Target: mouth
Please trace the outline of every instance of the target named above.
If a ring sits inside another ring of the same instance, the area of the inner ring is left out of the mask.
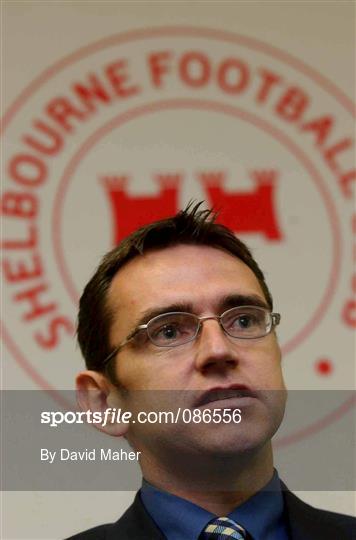
[[[200,395],[193,406],[196,408],[219,401],[234,400],[236,399],[242,402],[246,400],[242,398],[257,398],[256,393],[244,385],[232,385],[228,387],[216,387],[209,390]]]

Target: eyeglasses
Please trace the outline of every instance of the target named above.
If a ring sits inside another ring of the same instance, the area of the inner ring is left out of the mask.
[[[201,330],[203,321],[214,320],[218,321],[221,327],[226,334],[233,338],[244,339],[255,339],[263,337],[269,334],[275,326],[279,325],[281,317],[279,313],[271,313],[268,309],[255,306],[240,306],[229,309],[219,316],[213,316],[199,317],[191,313],[181,312],[174,312],[162,314],[153,318],[146,324],[139,325],[135,330],[108,355],[104,361],[105,364],[121,350],[121,348],[134,338],[141,332],[145,330],[150,341],[157,347],[177,347],[195,340]]]

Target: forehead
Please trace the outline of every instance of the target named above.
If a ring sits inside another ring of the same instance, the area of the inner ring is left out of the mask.
[[[214,302],[218,303],[222,296],[232,294],[256,295],[265,300],[261,287],[256,277],[250,268],[240,260],[227,252],[208,246],[179,245],[163,249],[152,251],[144,255],[135,257],[119,270],[112,282],[109,290],[108,301],[111,308],[117,313],[117,317],[123,323],[132,321],[143,311],[161,305],[168,305],[181,302],[188,302],[193,305],[198,313],[214,309]]]

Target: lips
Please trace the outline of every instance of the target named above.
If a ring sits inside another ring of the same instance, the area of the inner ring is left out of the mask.
[[[199,407],[216,401],[234,398],[253,397],[257,397],[255,392],[250,389],[244,385],[232,385],[228,387],[216,387],[209,390],[200,395],[196,401],[193,407]]]

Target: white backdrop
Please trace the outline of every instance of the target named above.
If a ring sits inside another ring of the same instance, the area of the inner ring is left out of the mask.
[[[4,327],[2,382],[5,389],[70,388],[82,363],[72,337],[76,297],[98,260],[129,222],[129,209],[150,208],[157,213],[153,200],[167,208],[182,207],[191,196],[225,204],[241,204],[243,194],[250,193],[249,205],[261,195],[257,186],[268,183],[273,195],[262,199],[270,208],[255,231],[250,221],[241,233],[254,250],[286,321],[279,334],[285,355],[285,376],[290,389],[351,389],[355,382],[354,347],[355,306],[352,285],[352,233],[354,167],[352,102],[355,96],[355,7],[353,2],[26,2],[9,1],[2,4],[2,114],[5,120],[3,193],[35,193],[39,209],[35,219],[39,240],[36,253],[39,257],[37,285],[46,284],[42,304],[51,305],[46,314],[26,317],[26,301],[20,298],[24,288],[9,279],[10,268],[34,255],[9,246],[29,231],[7,211],[3,220],[5,292],[2,307]],[[133,493],[64,493],[8,492],[3,502],[3,538],[60,538],[100,523],[116,519],[132,499]],[[355,495],[351,492],[306,492],[301,496],[317,506],[347,513],[355,512]],[[24,140],[35,133],[38,120],[51,125],[57,135],[58,148],[52,154],[38,151]],[[73,84],[95,79],[101,90],[85,109],[73,105]],[[222,192],[222,199],[214,199],[209,187]],[[105,68],[120,60],[125,63],[109,72]],[[161,52],[154,71],[152,53]],[[334,125],[319,127],[325,117]],[[233,57],[231,68],[221,66]]]

